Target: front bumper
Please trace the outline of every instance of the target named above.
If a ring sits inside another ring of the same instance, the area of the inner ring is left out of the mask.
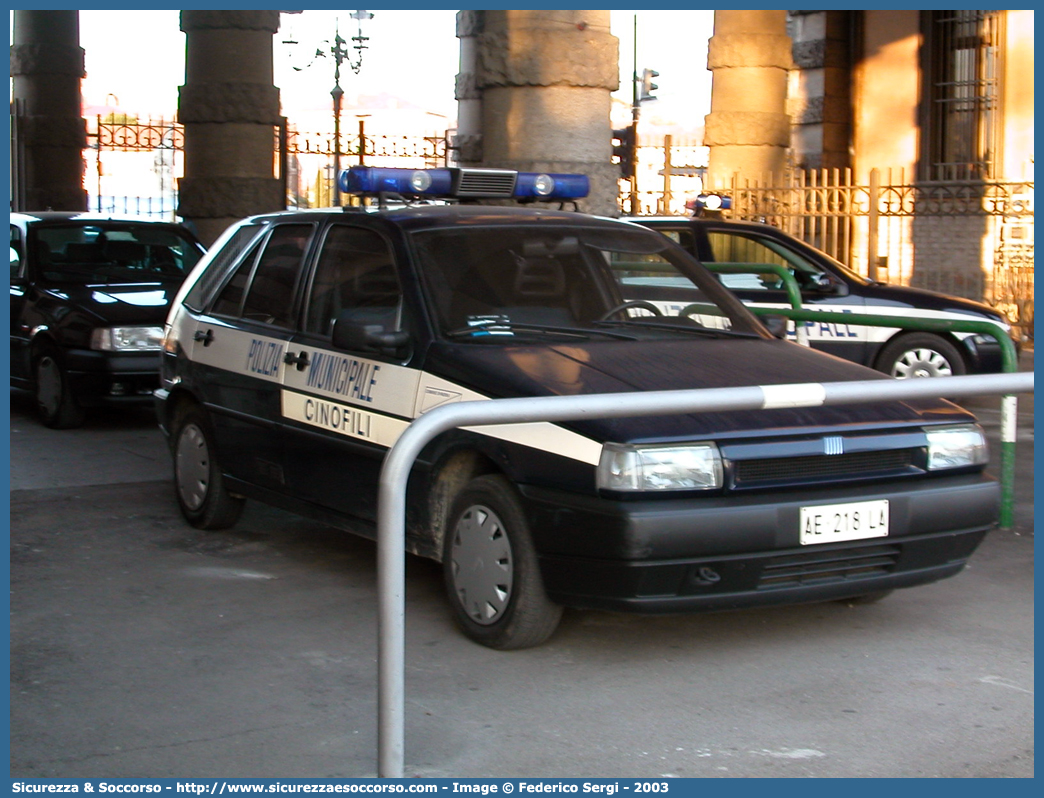
[[[956,574],[998,519],[999,493],[997,482],[980,474],[912,480],[908,484],[834,489],[779,492],[698,499],[620,502],[535,488],[523,488],[546,589],[552,599],[567,606],[656,613],[728,609],[837,599],[930,582]],[[835,544],[800,546],[798,524],[801,506],[887,498],[891,504],[889,537]]]
[[[153,400],[153,394],[159,383],[159,352],[125,353],[103,352],[77,349],[64,352],[64,362],[73,393],[82,406],[114,406],[132,404],[150,404]]]

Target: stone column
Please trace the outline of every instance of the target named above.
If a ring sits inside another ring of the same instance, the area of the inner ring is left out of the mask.
[[[279,90],[273,85],[272,37],[279,29],[279,11],[182,10],[180,29],[186,33],[186,84],[179,89],[179,120],[185,127],[185,175],[180,184],[179,214],[193,223],[201,240],[210,245],[230,223],[248,215],[284,209],[280,180],[275,175],[275,128],[280,122]]]
[[[31,11],[16,9],[10,59],[13,101],[17,108],[17,138],[23,145],[21,164],[25,193],[23,197],[13,197],[21,206],[13,210],[41,210],[82,211],[87,209],[87,194],[84,188],[84,168],[83,151],[87,143],[85,122],[82,116],[80,82],[85,75],[83,50],[79,45],[78,11],[74,10]]]
[[[474,37],[474,91],[463,77],[458,82],[458,98],[476,99],[478,93],[481,104],[481,141],[470,140],[468,155],[480,154],[482,166],[530,171],[586,173],[591,181],[591,195],[580,203],[581,210],[607,215],[618,215],[618,168],[611,163],[610,93],[618,87],[618,39],[610,33],[609,11],[541,11],[487,10],[470,19],[467,34]]]
[[[477,50],[479,37],[484,28],[485,12],[481,10],[464,10],[457,13],[457,36],[460,41],[460,64],[455,86],[455,98],[458,102],[457,131],[453,142],[456,164],[463,166],[479,166],[482,162],[482,92],[477,83]]]
[[[713,72],[711,112],[705,119],[705,145],[709,147],[708,186],[716,188],[724,187],[734,174],[753,177],[765,172],[779,172],[785,168],[790,136],[790,121],[786,107],[787,78],[791,63],[791,41],[786,32],[787,12],[782,10],[715,10],[714,35],[709,41],[708,68]]]
[[[850,150],[852,125],[851,89],[852,14],[858,12],[842,11],[790,11],[790,24],[795,70],[790,74],[789,113],[794,125],[792,135],[795,165],[802,168],[845,168],[851,166]]]

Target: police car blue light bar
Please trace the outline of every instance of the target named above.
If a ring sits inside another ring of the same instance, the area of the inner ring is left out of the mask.
[[[586,175],[578,174],[563,174],[529,173],[519,172],[514,193],[515,198],[560,199],[579,199],[587,196],[589,192],[589,180]]]
[[[731,197],[723,195],[711,193],[702,193],[686,203],[686,207],[691,211],[706,210],[713,211],[731,209]]]
[[[445,168],[417,170],[394,168],[357,166],[341,172],[338,182],[342,192],[369,195],[385,193],[419,198],[468,199],[536,199],[555,200],[578,199],[589,194],[589,181],[586,175],[517,172],[512,170],[459,168]]]

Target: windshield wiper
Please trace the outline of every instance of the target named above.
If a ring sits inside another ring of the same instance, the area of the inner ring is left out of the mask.
[[[596,325],[627,326],[692,334],[711,338],[730,337],[755,338],[761,337],[757,333],[706,327],[687,324],[679,324],[666,321],[660,321],[636,319],[624,319],[618,320],[608,319],[595,322]]]
[[[604,330],[596,330],[502,321],[491,321],[458,328],[444,333],[445,337],[451,339],[469,338],[471,337],[486,340],[508,340],[514,337],[514,333],[523,333],[541,336],[574,338],[584,340],[594,335],[630,340],[637,340],[632,335]]]

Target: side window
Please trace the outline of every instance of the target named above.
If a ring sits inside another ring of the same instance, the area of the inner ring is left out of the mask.
[[[787,267],[801,281],[801,277],[817,271],[813,266],[796,254],[768,239],[761,239],[719,231],[708,231],[708,238],[714,263],[744,264],[753,266],[768,264]],[[779,275],[771,272],[743,274],[721,274],[720,278],[723,284],[734,290],[781,290],[785,287]]]
[[[22,263],[23,243],[21,237],[21,231],[16,225],[10,225],[10,275],[12,280],[22,276]]]
[[[611,272],[619,284],[624,297],[628,297],[627,286],[650,286],[694,288],[692,282],[678,271],[671,263],[658,254],[642,254],[611,252],[608,255]]]
[[[293,324],[293,304],[294,290],[308,242],[313,229],[312,225],[280,225],[275,227],[265,242],[248,253],[217,297],[212,308],[213,314],[242,318],[285,327]]]
[[[205,271],[186,295],[184,301],[185,306],[200,313],[208,303],[213,293],[224,279],[231,264],[238,260],[244,251],[257,235],[261,228],[256,225],[248,225],[237,228],[225,244],[219,241],[215,246],[219,248]],[[240,286],[240,295],[236,300],[233,313],[237,316],[242,293],[242,286]]]
[[[677,229],[657,228],[658,231],[680,246],[695,257],[697,252],[696,246],[695,237],[692,231],[688,229]]]
[[[243,300],[260,247],[256,245],[244,258],[215,300],[211,311],[214,315],[227,316],[238,318],[241,314]]]
[[[312,230],[312,225],[279,225],[274,229],[259,258],[244,302],[242,318],[283,327],[291,326],[293,322],[292,309],[294,290],[301,268],[303,259]]]
[[[308,300],[305,331],[326,336],[331,334],[334,320],[345,315],[357,324],[381,326],[385,332],[402,328],[402,293],[392,253],[386,241],[376,232],[345,225],[334,225],[330,230],[323,244]]]

